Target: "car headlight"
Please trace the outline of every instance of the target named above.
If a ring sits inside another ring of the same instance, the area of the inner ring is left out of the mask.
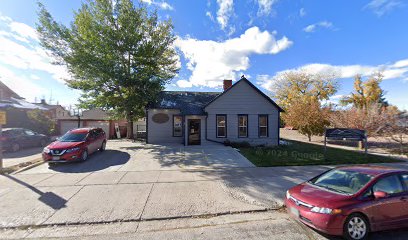
[[[49,152],[50,154],[50,148],[49,150],[46,146],[43,150],[43,152],[48,154]]]
[[[78,147],[73,148],[69,149],[65,152],[68,153],[75,152],[80,150],[80,148]]]
[[[337,214],[341,213],[341,209],[333,209],[327,208],[313,207],[311,210],[311,212],[319,213],[324,214]]]
[[[286,192],[286,198],[289,199],[290,199],[291,196],[288,189]]]

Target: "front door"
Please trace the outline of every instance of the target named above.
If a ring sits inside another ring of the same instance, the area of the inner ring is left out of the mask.
[[[188,145],[200,145],[201,143],[200,124],[201,119],[189,119],[188,122]]]

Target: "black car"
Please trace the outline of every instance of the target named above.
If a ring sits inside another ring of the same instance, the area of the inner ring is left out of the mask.
[[[47,145],[50,140],[47,136],[43,134],[39,134],[33,131],[28,129],[18,128],[6,128],[1,131],[0,139],[2,143],[3,150],[8,151],[16,152],[23,148],[38,147],[42,147]]]

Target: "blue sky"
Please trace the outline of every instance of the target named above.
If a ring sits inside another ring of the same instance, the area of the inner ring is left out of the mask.
[[[180,55],[181,70],[179,75],[165,87],[169,90],[220,91],[223,79],[238,79],[243,74],[267,93],[272,90],[277,78],[284,72],[290,70],[302,70],[314,73],[335,72],[339,78],[340,90],[331,100],[336,101],[343,95],[352,92],[353,76],[358,73],[367,76],[378,70],[383,70],[385,78],[381,85],[386,91],[386,100],[402,109],[408,110],[408,32],[405,25],[408,21],[408,3],[400,0],[317,1],[261,0],[219,0],[215,1],[201,0],[142,0],[151,8],[158,8],[161,19],[171,17],[174,23],[177,40],[175,45]],[[49,57],[38,44],[38,39],[34,30],[37,16],[35,1],[21,0],[2,0],[0,7],[0,79],[22,96],[31,101],[44,96],[65,105],[74,104],[80,93],[65,87],[63,79],[70,78],[63,67],[51,65]],[[72,20],[73,13],[81,4],[80,0],[60,1],[42,1],[57,21],[67,24]]]

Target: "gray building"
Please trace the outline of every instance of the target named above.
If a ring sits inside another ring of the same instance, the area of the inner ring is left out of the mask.
[[[224,143],[225,141],[236,142],[247,142],[253,145],[279,145],[279,122],[280,114],[283,110],[271,99],[244,77],[243,77],[232,86],[232,80],[224,80],[224,92],[199,92],[177,91],[164,91],[160,93],[158,101],[149,105],[147,109],[147,143],[155,144],[168,143],[178,143],[186,145],[195,145],[204,144],[208,142],[215,142]]]

